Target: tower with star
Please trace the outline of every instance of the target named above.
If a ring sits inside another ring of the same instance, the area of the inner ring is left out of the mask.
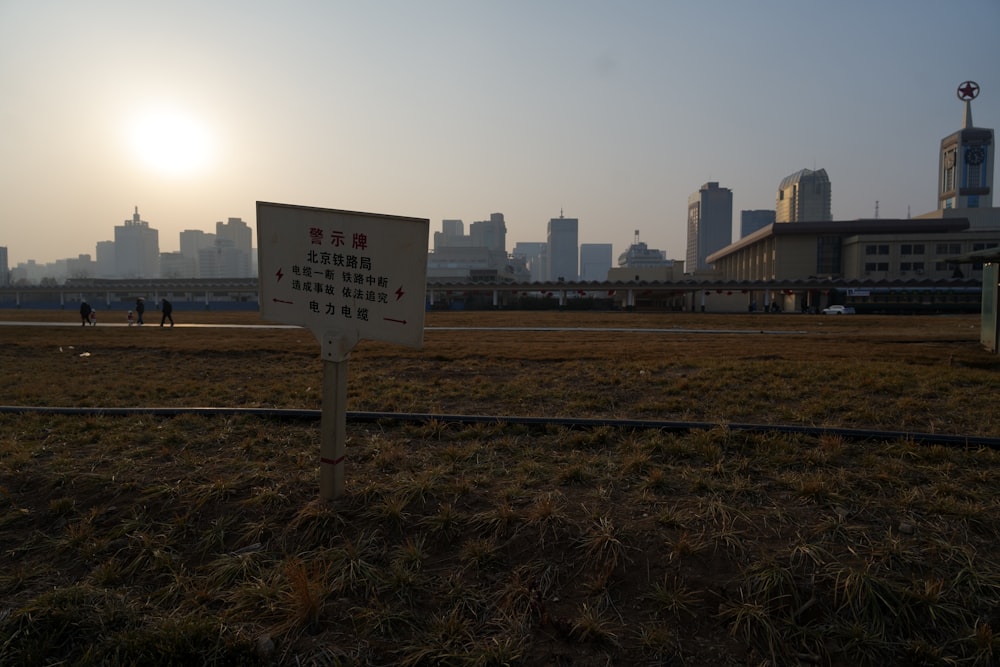
[[[993,207],[992,186],[994,179],[994,162],[995,146],[993,129],[976,127],[973,122],[971,104],[980,92],[978,84],[967,80],[958,87],[957,96],[965,105],[962,129],[942,139],[940,146],[939,163],[938,210],[957,209],[980,209]]]

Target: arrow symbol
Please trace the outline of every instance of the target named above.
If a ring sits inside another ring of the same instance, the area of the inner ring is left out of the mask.
[[[273,302],[293,305],[294,303],[295,302],[280,299],[276,298],[272,298]]]
[[[403,324],[405,325],[408,322],[405,320],[403,320],[385,317],[386,318],[382,318],[386,321],[393,322]]]

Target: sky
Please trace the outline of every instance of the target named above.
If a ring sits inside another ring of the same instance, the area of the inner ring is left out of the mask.
[[[506,217],[508,251],[519,241],[545,241],[547,221],[560,215],[579,219],[580,243],[612,243],[616,257],[638,236],[676,260],[685,257],[687,199],[708,181],[733,190],[734,230],[742,209],[772,209],[780,179],[804,168],[828,171],[835,220],[878,217],[903,218],[935,210],[939,141],[961,127],[964,108],[955,91],[967,79],[981,85],[972,109],[975,126],[1000,127],[1000,0],[839,0],[835,2],[792,0],[285,0],[112,1],[0,0],[0,246],[7,246],[10,267],[30,259],[43,263],[90,253],[137,210],[159,233],[160,251],[177,251],[183,229],[214,231],[216,221],[239,217],[255,228],[255,202],[263,201],[426,218],[433,234],[445,219],[484,220],[497,211]]]

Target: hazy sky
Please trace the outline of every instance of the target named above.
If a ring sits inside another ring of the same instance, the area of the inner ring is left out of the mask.
[[[502,211],[508,224],[508,251],[518,241],[543,241],[547,220],[560,214],[580,219],[580,242],[613,243],[616,257],[640,229],[641,239],[675,259],[685,255],[687,197],[707,181],[717,181],[734,192],[734,228],[741,209],[772,208],[780,179],[802,168],[826,168],[832,182],[834,219],[873,218],[877,199],[881,218],[934,210],[939,140],[961,127],[963,108],[954,91],[966,79],[982,86],[972,111],[977,126],[1000,127],[1000,0],[728,0],[526,0],[104,1],[0,0],[0,245],[8,246],[10,265],[90,254],[138,207],[142,218],[159,231],[161,251],[177,251],[183,229],[214,231],[214,222],[238,216],[255,228],[256,200],[430,218],[433,233],[447,217],[472,222]]]

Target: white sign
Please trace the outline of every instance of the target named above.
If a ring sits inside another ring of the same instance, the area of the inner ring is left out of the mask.
[[[423,337],[429,220],[262,202],[257,202],[259,293],[261,315],[264,319],[306,327],[311,330],[323,346],[325,356],[332,356],[326,349],[336,345],[345,356],[360,339],[373,339],[420,348]]]

